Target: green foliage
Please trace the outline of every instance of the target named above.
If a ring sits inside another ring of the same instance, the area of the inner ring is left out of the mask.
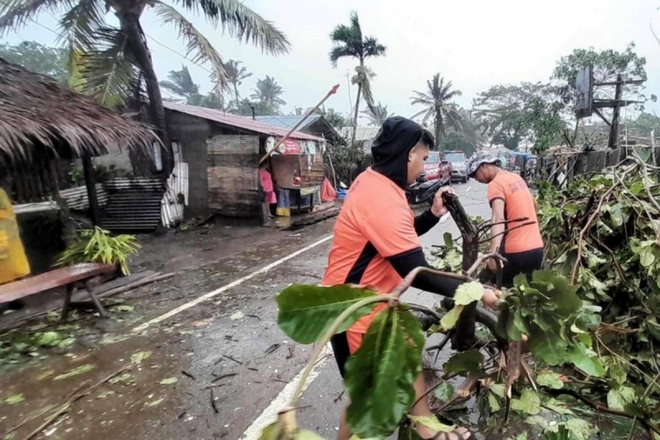
[[[646,67],[646,59],[635,52],[635,44],[631,43],[622,53],[611,49],[597,51],[593,48],[585,49],[576,49],[569,55],[562,57],[558,62],[553,72],[552,79],[558,82],[555,92],[561,97],[567,108],[572,112],[575,98],[575,82],[578,72],[589,66],[593,67],[594,82],[608,82],[616,80],[617,74],[622,74],[624,78],[647,80]],[[641,95],[641,86],[626,85],[626,95],[632,100],[643,100],[645,96]],[[595,98],[608,99],[612,96],[601,95],[597,86],[594,94]],[[612,90],[609,88],[600,88],[600,90]]]
[[[409,311],[390,308],[378,314],[369,328],[359,349],[347,362],[346,371],[345,386],[351,400],[347,413],[347,422],[352,432],[363,438],[376,437],[386,437],[394,432],[399,423],[414,401],[415,395],[413,384],[415,379],[421,372],[421,354],[424,343],[424,336],[419,323]]]
[[[478,372],[482,367],[484,360],[484,355],[479,351],[475,349],[454,354],[444,365],[443,369],[446,374],[459,373],[463,373],[465,374]]]
[[[170,24],[177,30],[179,38],[185,42],[188,54],[194,63],[209,63],[212,82],[221,87],[228,86],[228,74],[221,56],[205,37],[181,12],[185,10],[202,14],[214,28],[221,27],[223,31],[241,41],[252,44],[271,54],[280,54],[288,52],[290,45],[285,35],[271,23],[237,0],[217,2],[177,2],[177,8],[162,2],[140,2],[137,8],[130,2],[115,2],[93,1],[71,2],[56,0],[47,2],[39,1],[13,1],[0,3],[0,35],[4,35],[13,30],[20,30],[43,10],[62,11],[59,21],[60,39],[67,44],[70,72],[76,76],[75,89],[93,97],[102,105],[113,107],[123,106],[132,100],[146,82],[157,84],[157,79],[153,71],[149,49],[140,24],[141,14],[148,10],[155,12],[162,23]],[[151,100],[151,106],[162,107],[161,99]],[[142,44],[128,43],[130,33],[134,39]],[[111,16],[115,21],[105,21]],[[159,97],[160,93],[157,87],[155,91]]]
[[[251,98],[268,108],[274,109],[275,113],[279,113],[279,106],[287,104],[281,97],[283,93],[283,89],[275,80],[275,79],[267,75],[264,79],[259,79],[256,84],[256,88],[251,96]]]
[[[574,326],[564,325],[563,334],[594,344],[593,350],[598,352],[605,371],[604,381],[593,380],[593,388],[583,387],[594,394],[591,398],[606,406],[619,408],[627,412],[635,410],[630,406],[632,394],[640,398],[635,407],[642,407],[642,412],[656,419],[660,406],[660,386],[654,385],[660,372],[660,356],[657,351],[657,345],[660,341],[657,313],[660,302],[660,246],[657,241],[660,209],[656,201],[660,196],[660,176],[640,163],[636,163],[584,179],[576,179],[567,188],[559,190],[548,185],[541,185],[538,197],[539,219],[546,246],[546,266],[570,278],[575,274],[574,289],[579,298],[603,309],[601,316],[602,321],[596,332],[579,333],[587,327],[598,325],[593,315],[578,316],[573,322]],[[589,361],[591,353],[586,344],[571,354],[585,373],[591,368],[603,371]]]
[[[524,143],[532,144],[535,151],[544,151],[560,138],[565,128],[565,124],[560,115],[562,104],[554,94],[550,85],[541,83],[522,83],[518,85],[497,85],[479,94],[474,103],[476,114],[493,143],[501,144],[514,151]]]
[[[16,45],[0,44],[0,57],[9,62],[20,65],[30,71],[51,77],[62,85],[66,85],[68,80],[66,49],[54,47],[49,47],[33,41],[24,41]]]
[[[292,285],[277,295],[276,299],[278,306],[278,325],[282,331],[298,343],[309,344],[317,341],[346,308],[364,299],[376,295],[372,291],[356,288],[346,285],[328,287],[301,285]],[[372,311],[374,304],[369,304],[357,310],[342,323],[337,332],[343,332],[356,322],[359,318]]]
[[[448,126],[457,131],[461,129],[462,116],[457,105],[451,101],[463,93],[459,90],[453,89],[453,85],[451,81],[445,82],[445,78],[441,77],[440,73],[436,73],[431,80],[427,80],[427,89],[425,92],[413,91],[414,95],[410,100],[413,105],[422,105],[426,108],[414,115],[413,118],[423,115],[423,125],[432,120],[435,132],[436,147],[439,143],[440,145]]]
[[[587,333],[599,325],[600,317],[596,313],[597,308],[582,307],[582,302],[576,294],[576,290],[563,276],[551,271],[536,271],[530,281],[523,275],[518,275],[514,281],[514,287],[503,303],[498,321],[499,331],[511,340],[520,341],[525,334],[528,338],[529,348],[534,356],[552,366],[568,363],[572,363],[587,374],[597,376],[604,374],[604,369],[592,350],[592,341]]]
[[[439,144],[438,148],[440,151],[447,150],[459,150],[465,152],[468,157],[470,155],[476,151],[476,144],[470,139],[462,132],[451,131],[447,133],[442,138]]]
[[[357,12],[352,11],[350,15],[350,25],[337,25],[330,34],[330,38],[333,46],[329,56],[332,65],[336,68],[339,59],[348,57],[356,59],[359,63],[356,67],[356,74],[352,79],[352,83],[358,85],[358,92],[356,98],[355,111],[352,122],[353,126],[357,126],[358,112],[360,98],[363,96],[372,114],[376,113],[373,95],[371,91],[370,80],[375,74],[365,66],[365,62],[368,58],[385,56],[386,52],[386,47],[379,42],[375,37],[368,37],[363,34],[359,19]]]
[[[109,231],[106,231],[96,226],[93,230],[84,230],[80,232],[77,240],[66,249],[57,259],[55,265],[58,266],[66,266],[81,263],[89,262],[109,264],[118,264],[123,274],[127,276],[130,272],[128,265],[128,260],[131,255],[136,254],[140,246],[137,242],[135,237],[131,235],[125,235],[111,236]]]

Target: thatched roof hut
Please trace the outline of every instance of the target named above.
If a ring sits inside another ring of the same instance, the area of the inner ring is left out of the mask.
[[[85,156],[97,156],[107,154],[107,145],[115,145],[129,147],[147,146],[157,141],[156,134],[146,127],[98,105],[86,97],[61,87],[52,79],[29,71],[0,58],[0,156],[6,155],[9,160],[29,160],[34,152],[44,147],[51,150],[55,157],[78,158]]]

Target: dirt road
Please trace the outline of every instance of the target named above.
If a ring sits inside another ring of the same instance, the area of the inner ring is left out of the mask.
[[[70,346],[40,349],[30,362],[25,358],[0,370],[0,436],[27,419],[9,438],[24,438],[67,402],[62,416],[57,417],[34,438],[66,439],[131,438],[256,439],[262,428],[273,420],[277,410],[286,403],[312,348],[293,343],[277,328],[274,295],[291,283],[318,283],[323,273],[332,231],[332,222],[326,222],[292,233],[253,228],[226,230],[218,228],[200,229],[166,237],[148,237],[136,267],[177,273],[173,279],[133,291],[122,303],[110,308],[112,319],[105,323],[88,314],[82,314],[66,327],[46,318],[20,330],[43,332],[45,327],[75,340]],[[340,411],[345,403],[342,387],[331,351],[315,368],[299,413],[300,424],[327,438],[334,438]],[[489,216],[489,209],[485,199],[485,186],[472,182],[455,186],[467,211],[473,215]],[[450,217],[422,238],[425,248],[441,242],[444,231],[459,234]],[[432,295],[411,291],[403,299],[432,306],[437,300]]]

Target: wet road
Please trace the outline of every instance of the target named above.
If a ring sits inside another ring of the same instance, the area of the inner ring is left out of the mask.
[[[136,380],[128,386],[124,382],[108,383],[76,403],[77,408],[45,431],[50,439],[134,438],[257,439],[262,428],[274,420],[277,410],[285,406],[313,347],[294,344],[277,328],[275,294],[291,283],[318,283],[323,275],[333,222],[326,222],[295,232],[269,236],[238,255],[219,259],[206,254],[203,264],[186,264],[187,257],[177,259],[181,272],[162,291],[174,290],[171,301],[150,302],[140,319],[125,327],[125,341],[0,376],[0,433],[43,406],[63,401],[80,384],[72,379],[56,382],[47,377],[55,371],[90,363],[98,366],[94,371],[77,377],[94,383],[123,365],[136,350],[150,350],[153,354],[130,372]],[[328,439],[335,438],[340,412],[346,402],[333,354],[329,352],[316,366],[298,411],[298,423]],[[483,184],[472,181],[455,187],[468,214],[488,217],[490,213]],[[455,237],[459,233],[451,218],[446,218],[421,239],[425,248],[442,243],[442,235],[449,230]],[[431,306],[439,300],[434,295],[412,290],[403,295],[405,301]],[[26,403],[9,406],[1,404],[11,394],[23,393]],[[222,256],[222,248],[208,251]]]

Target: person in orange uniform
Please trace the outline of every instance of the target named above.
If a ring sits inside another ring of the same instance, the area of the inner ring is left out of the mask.
[[[501,163],[498,158],[488,154],[480,154],[469,165],[468,174],[480,183],[484,183],[488,185],[487,193],[488,201],[492,209],[490,251],[499,253],[507,259],[502,272],[502,284],[507,287],[512,287],[514,276],[523,273],[529,276],[534,271],[542,268],[544,245],[539,226],[537,217],[535,200],[525,181],[518,175],[500,168]],[[501,223],[509,219],[516,219],[525,217],[527,222],[534,222],[521,227],[519,222],[507,223]],[[487,264],[490,270],[495,272],[497,268],[495,259],[489,259]]]
[[[393,117],[386,120],[372,146],[373,165],[358,176],[351,186],[335,225],[333,240],[322,284],[327,286],[346,284],[367,285],[382,293],[391,292],[411,270],[419,266],[428,266],[418,237],[431,229],[447,211],[442,199],[442,192],[452,190],[444,187],[436,194],[432,207],[418,216],[414,215],[407,202],[404,190],[421,175],[429,150],[435,143],[432,135],[415,122],[402,117]],[[331,342],[341,375],[348,357],[358,349],[376,313],[382,311],[384,306],[361,319],[345,332],[335,335]],[[412,283],[414,288],[452,297],[460,281],[422,272]],[[432,438],[439,440],[462,440],[474,437],[466,428],[460,428],[451,433],[437,433],[421,425],[417,430],[423,439]],[[414,382],[418,403],[411,408],[412,415],[432,416],[426,397],[421,399],[425,391],[424,381],[421,374]],[[493,291],[484,289],[483,303],[493,309],[499,299]],[[349,439],[351,435],[343,412],[337,439]]]

